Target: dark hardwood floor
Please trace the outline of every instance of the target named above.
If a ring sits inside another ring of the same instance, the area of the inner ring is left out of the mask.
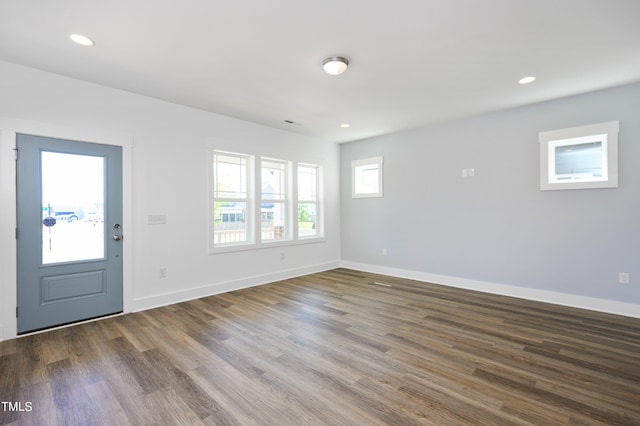
[[[468,425],[640,425],[640,320],[347,270],[336,270],[32,335],[0,343],[0,425],[178,425],[182,424],[259,425],[409,425],[413,424]]]

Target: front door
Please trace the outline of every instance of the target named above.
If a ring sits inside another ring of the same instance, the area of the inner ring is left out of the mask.
[[[58,139],[22,134],[17,134],[17,202],[18,310],[17,314],[18,334],[120,312],[123,306],[122,191],[122,147]]]

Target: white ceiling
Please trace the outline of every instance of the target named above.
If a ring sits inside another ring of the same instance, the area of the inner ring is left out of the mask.
[[[320,0],[235,0],[1,0],[0,5],[0,59],[168,101],[336,142],[350,141],[452,119],[633,82],[640,81],[640,0]],[[348,56],[352,66],[341,76],[326,75],[321,68],[322,58],[335,55]],[[97,42],[93,48],[78,47],[67,39],[70,33],[82,33]],[[517,85],[517,80],[532,74],[539,79],[530,85]],[[348,129],[339,128],[340,123],[351,123]]]

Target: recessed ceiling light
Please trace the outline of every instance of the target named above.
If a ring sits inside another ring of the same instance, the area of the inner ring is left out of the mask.
[[[528,76],[523,78],[522,78],[517,82],[520,84],[527,84],[531,83],[536,80],[536,77],[532,76]]]
[[[79,45],[87,47],[95,46],[95,42],[89,38],[83,35],[79,34],[71,34],[69,37],[72,41]]]
[[[344,123],[339,126],[342,128],[349,128],[350,126],[350,124],[346,123]]]
[[[325,71],[329,74],[333,75],[337,75],[341,74],[347,70],[349,63],[348,59],[343,57],[335,56],[333,57],[329,57],[323,60],[322,66]]]

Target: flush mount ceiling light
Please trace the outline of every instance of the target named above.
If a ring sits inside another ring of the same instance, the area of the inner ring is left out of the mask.
[[[349,62],[346,58],[338,56],[330,57],[323,60],[322,66],[325,72],[332,75],[337,75],[341,74],[347,70]]]
[[[339,125],[341,126],[339,127],[344,128],[349,128],[350,126],[350,124],[346,123],[344,123]]]
[[[87,47],[95,46],[95,42],[89,38],[83,35],[79,34],[71,34],[69,37],[72,41],[79,45]]]
[[[532,76],[528,76],[519,80],[518,83],[522,85],[531,83],[536,80],[536,77]]]

